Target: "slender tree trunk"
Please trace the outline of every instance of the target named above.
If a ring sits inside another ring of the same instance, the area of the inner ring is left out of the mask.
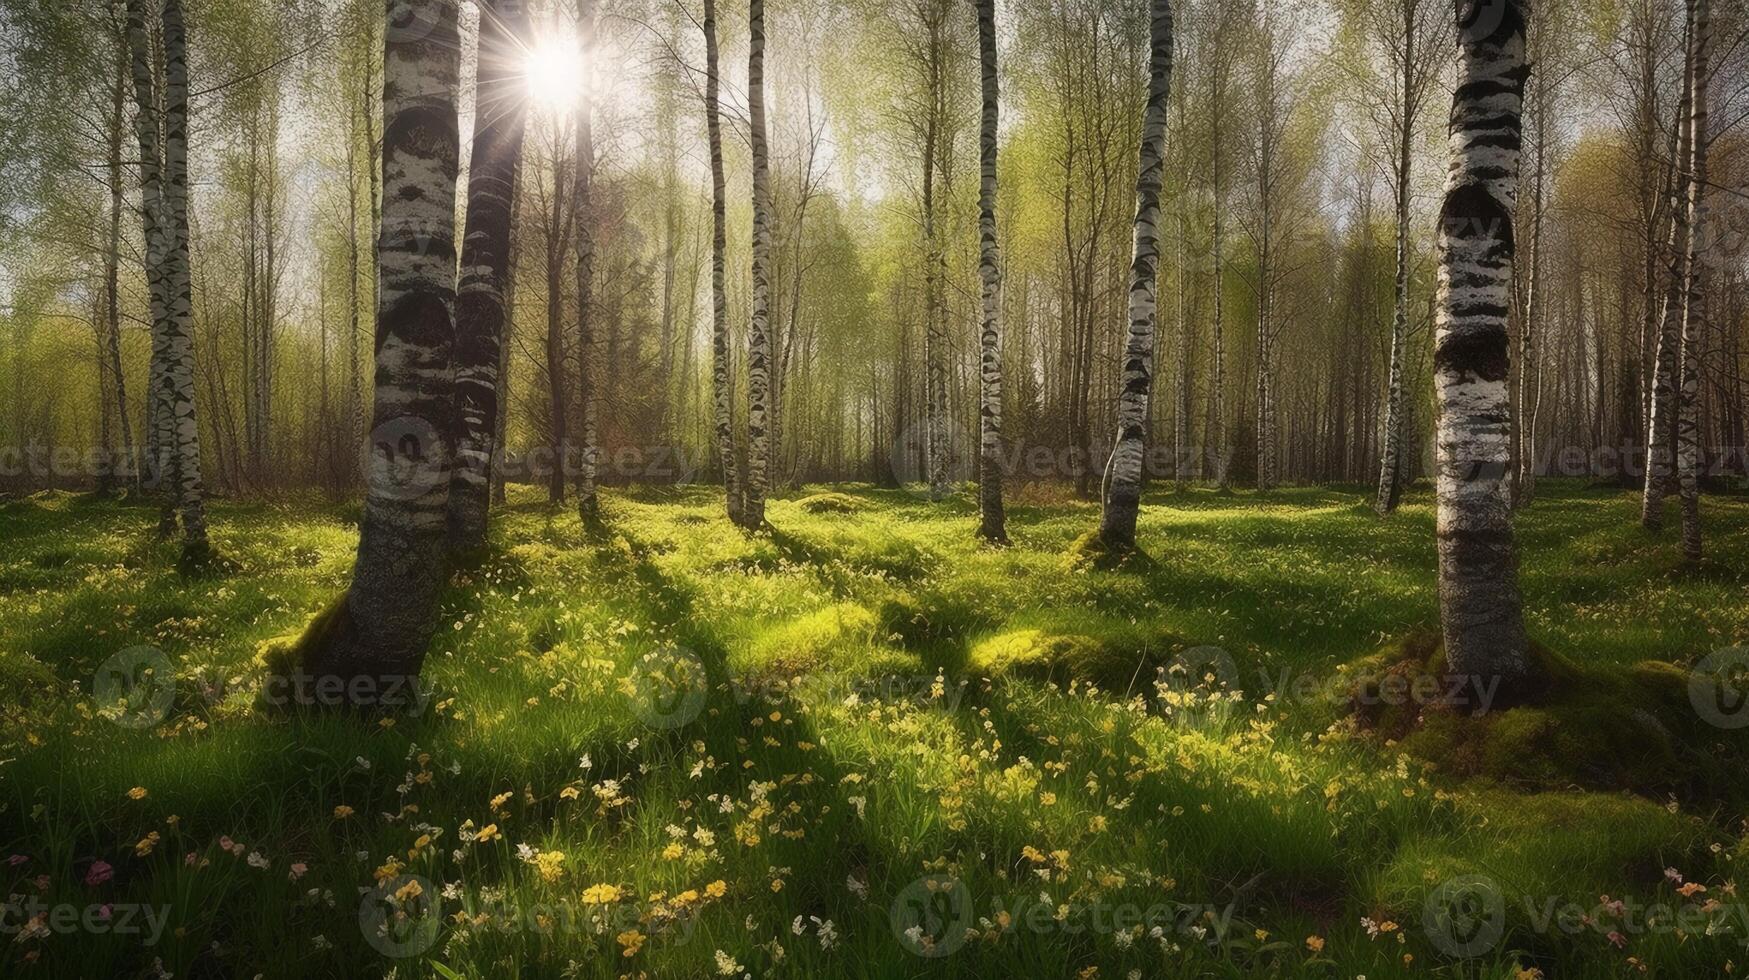
[[[997,217],[1000,93],[994,0],[976,0],[982,87],[982,110],[980,140],[980,275],[982,283],[983,322],[980,338],[980,437],[981,455],[979,479],[981,536],[990,543],[1007,544],[1003,491],[1002,421],[1003,417],[1002,336],[1002,276]]]
[[[347,444],[356,446],[360,444],[364,431],[364,417],[361,355],[361,324],[359,286],[361,255],[358,227],[358,191],[355,171],[357,135],[349,133],[347,154],[348,256],[348,385],[346,410],[348,429]],[[375,209],[374,200],[368,207]]]
[[[482,12],[466,223],[456,300],[455,379],[457,442],[448,513],[452,550],[473,550],[485,545],[492,461],[497,448],[500,378],[509,273],[514,192],[524,136],[526,113],[519,54],[527,34],[525,8],[519,0],[492,0]]]
[[[122,152],[125,137],[125,112],[130,63],[128,46],[125,37],[118,39],[116,74],[110,121],[108,172],[110,192],[110,214],[104,276],[104,352],[113,381],[124,477],[130,485],[138,486],[139,478],[138,456],[134,442],[121,345],[120,261],[124,198]]]
[[[459,70],[456,0],[389,0],[384,40],[383,238],[379,248],[378,362],[368,487],[352,584],[344,600],[314,623],[302,644],[298,688],[305,692],[312,677],[319,693],[341,678],[348,702],[357,707],[407,707],[414,703],[416,681],[434,629],[439,593],[447,578],[447,516],[456,428],[453,354],[456,257],[454,230],[459,144],[456,98]]]
[[[945,82],[942,75],[943,46],[941,17],[933,10],[926,15],[929,107],[925,125],[923,193],[925,284],[925,412],[927,477],[931,499],[942,499],[949,494],[948,458],[951,451],[947,424],[947,344],[942,297],[945,262],[936,228],[936,175],[943,118],[942,105]]]
[[[1395,164],[1395,259],[1394,308],[1381,465],[1375,508],[1382,516],[1394,513],[1400,504],[1403,481],[1401,469],[1404,380],[1408,322],[1407,313],[1409,299],[1410,171],[1414,129],[1405,123],[1406,132],[1400,133]]]
[[[1449,131],[1452,158],[1438,230],[1439,298],[1436,320],[1434,371],[1439,414],[1436,463],[1439,590],[1448,670],[1479,685],[1498,680],[1503,697],[1522,696],[1533,679],[1518,583],[1517,560],[1506,479],[1510,461],[1509,343],[1510,271],[1515,252],[1513,221],[1522,139],[1522,102],[1529,68],[1524,54],[1528,0],[1504,0],[1500,6],[1471,5],[1460,8],[1458,76]]]
[[[1700,360],[1704,352],[1704,329],[1707,317],[1706,264],[1700,250],[1707,241],[1708,193],[1710,51],[1711,14],[1709,0],[1688,0],[1693,27],[1693,64],[1691,75],[1690,157],[1688,166],[1691,175],[1687,203],[1690,227],[1680,355],[1680,390],[1677,423],[1677,467],[1681,498],[1683,555],[1686,561],[1697,562],[1703,557],[1699,479],[1702,463],[1698,416]]]
[[[1695,71],[1693,5],[1690,0],[1683,88],[1678,107],[1678,136],[1669,204],[1671,219],[1661,324],[1657,335],[1648,426],[1646,470],[1642,501],[1642,526],[1657,532],[1663,525],[1663,504],[1674,469],[1674,443],[1679,404],[1682,316],[1682,305],[1686,296],[1692,238],[1687,205],[1692,175],[1688,168],[1693,156],[1692,107]]]
[[[1536,434],[1540,403],[1541,366],[1537,353],[1537,339],[1540,331],[1543,303],[1542,245],[1544,224],[1544,191],[1546,175],[1548,76],[1540,71],[1535,80],[1534,116],[1537,133],[1535,144],[1536,163],[1532,184],[1533,193],[1531,251],[1520,338],[1519,397],[1519,424],[1513,428],[1516,447],[1514,455],[1517,471],[1513,497],[1515,509],[1526,507],[1534,497],[1538,454]]]
[[[161,125],[162,108],[145,0],[126,0],[126,25],[136,106],[135,131],[140,150],[141,207],[144,247],[144,271],[147,282],[152,330],[147,402],[147,421],[150,473],[148,483],[163,494],[158,532],[163,537],[174,533],[176,525],[176,447],[169,425],[169,404],[172,384],[169,371],[168,287],[165,258],[166,248]]]
[[[576,486],[579,517],[587,527],[598,523],[600,516],[597,481],[599,407],[594,312],[595,218],[593,204],[593,177],[595,161],[593,126],[594,104],[591,81],[595,52],[596,0],[578,0],[579,40],[585,79],[577,108],[576,151],[573,198],[578,316],[578,381],[581,448]]]
[[[723,155],[720,97],[720,59],[715,0],[704,0],[703,30],[706,44],[707,70],[705,103],[712,181],[712,230],[713,359],[712,382],[715,443],[725,487],[727,512],[733,523],[742,524],[742,498],[733,420],[732,380],[726,283],[726,179]]]
[[[1153,380],[1160,250],[1159,245],[1160,194],[1163,182],[1165,140],[1173,63],[1173,18],[1170,0],[1152,0],[1150,80],[1142,130],[1128,308],[1129,326],[1113,451],[1107,469],[1104,507],[1100,535],[1107,545],[1123,549],[1134,545],[1147,449],[1147,420]]]
[[[752,306],[749,339],[748,387],[749,391],[749,475],[742,515],[744,525],[753,530],[763,526],[771,466],[771,446],[769,424],[771,409],[770,275],[772,242],[769,148],[767,143],[764,74],[765,29],[764,24],[764,0],[750,0],[749,100],[753,170]]]
[[[490,481],[492,488],[492,504],[502,507],[507,503],[506,484],[507,437],[511,400],[510,375],[510,353],[514,336],[517,286],[518,251],[522,237],[518,230],[523,189],[524,168],[519,158],[511,191],[510,212],[511,218],[506,258],[507,264],[504,283],[503,334],[500,345],[497,378],[497,409],[494,422],[493,450],[490,460]]]

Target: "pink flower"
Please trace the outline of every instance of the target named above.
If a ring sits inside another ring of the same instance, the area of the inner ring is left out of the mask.
[[[113,878],[113,867],[106,862],[98,860],[90,866],[84,880],[86,885],[95,887]]]
[[[109,921],[112,916],[112,906],[106,903],[100,907],[98,916],[100,921]]]
[[[8,866],[16,867],[28,862],[30,859],[26,856],[19,854],[13,854],[7,860]]]
[[[1618,948],[1625,948],[1627,944],[1626,937],[1619,932],[1615,931],[1611,931],[1608,935],[1608,940]]]
[[[300,879],[307,871],[307,864],[300,862],[291,864],[288,878],[294,882]]]
[[[230,851],[232,850],[234,845],[232,839],[226,835],[219,838],[219,845],[223,850]]]

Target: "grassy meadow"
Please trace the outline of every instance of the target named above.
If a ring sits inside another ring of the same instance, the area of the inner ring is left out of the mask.
[[[156,541],[151,507],[55,493],[0,503],[0,882],[10,896],[0,971],[7,977],[1041,977],[1714,977],[1749,971],[1749,909],[1736,894],[1749,789],[1612,783],[1596,772],[1514,778],[1511,758],[1456,772],[1356,723],[1349,666],[1436,629],[1432,508],[1424,490],[1382,522],[1358,492],[1150,493],[1139,532],[1146,559],[1104,569],[1072,556],[1098,515],[1092,504],[1038,494],[1013,504],[1008,550],[979,546],[970,494],[936,504],[901,490],[809,487],[771,503],[772,533],[750,538],[730,526],[710,488],[609,494],[606,535],[587,539],[571,510],[516,496],[496,521],[489,553],[456,576],[425,671],[423,711],[377,720],[259,710],[263,657],[343,592],[356,545],[356,504],[214,504],[214,544],[235,564],[217,575],[179,577],[173,545]],[[1749,497],[1708,498],[1710,560],[1683,570],[1674,539],[1640,531],[1635,496],[1554,483],[1519,522],[1527,611],[1535,639],[1566,661],[1620,678],[1648,659],[1681,669],[1749,639]],[[1682,720],[1680,703],[1646,731],[1668,734],[1674,767],[1733,757],[1732,731]],[[1567,718],[1513,715],[1546,739],[1605,756],[1634,751]],[[117,660],[140,681],[115,686]]]

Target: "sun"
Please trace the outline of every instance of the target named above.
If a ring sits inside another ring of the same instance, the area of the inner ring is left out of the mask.
[[[524,72],[530,98],[536,105],[556,114],[564,114],[579,101],[585,76],[581,55],[574,41],[560,36],[554,36],[539,41],[528,50],[525,57]]]

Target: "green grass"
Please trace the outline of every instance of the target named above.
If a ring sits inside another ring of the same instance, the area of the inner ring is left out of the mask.
[[[425,675],[434,697],[425,713],[382,724],[254,712],[264,646],[299,629],[346,587],[357,507],[215,504],[214,545],[241,567],[224,575],[178,578],[173,547],[153,540],[151,509],[52,494],[0,505],[0,861],[7,892],[51,904],[138,903],[169,907],[161,937],[74,932],[0,943],[6,976],[222,976],[711,977],[732,963],[757,976],[928,977],[1513,977],[1534,966],[1550,976],[1712,976],[1749,966],[1734,872],[1749,855],[1739,803],[1464,782],[1352,731],[1330,682],[1336,667],[1436,625],[1431,505],[1424,493],[1381,522],[1358,494],[1305,489],[1264,496],[1152,493],[1138,535],[1148,560],[1102,571],[1073,552],[1098,515],[1090,504],[1012,507],[1008,550],[979,546],[970,496],[932,504],[897,490],[814,488],[771,503],[772,534],[750,539],[729,526],[709,489],[609,496],[606,539],[586,541],[573,513],[527,500],[498,516],[489,555],[449,590]],[[1573,662],[1604,670],[1655,658],[1684,665],[1749,638],[1749,501],[1708,499],[1710,561],[1685,571],[1673,542],[1640,532],[1633,497],[1553,484],[1520,523],[1527,610],[1536,639]],[[174,666],[176,698],[164,723],[135,731],[106,718],[92,694],[99,665],[136,645],[160,648]],[[367,943],[359,907],[379,873],[397,887],[416,874],[441,901],[441,931],[418,955],[390,959]],[[1461,958],[1426,912],[1470,875],[1491,881],[1502,903],[1500,938]],[[1566,902],[1594,913],[1603,898],[1684,910],[1683,930],[1621,928],[1611,908],[1568,930],[1547,923]],[[923,919],[941,956],[919,956],[915,908],[964,914]],[[84,882],[99,859],[114,878]]]

